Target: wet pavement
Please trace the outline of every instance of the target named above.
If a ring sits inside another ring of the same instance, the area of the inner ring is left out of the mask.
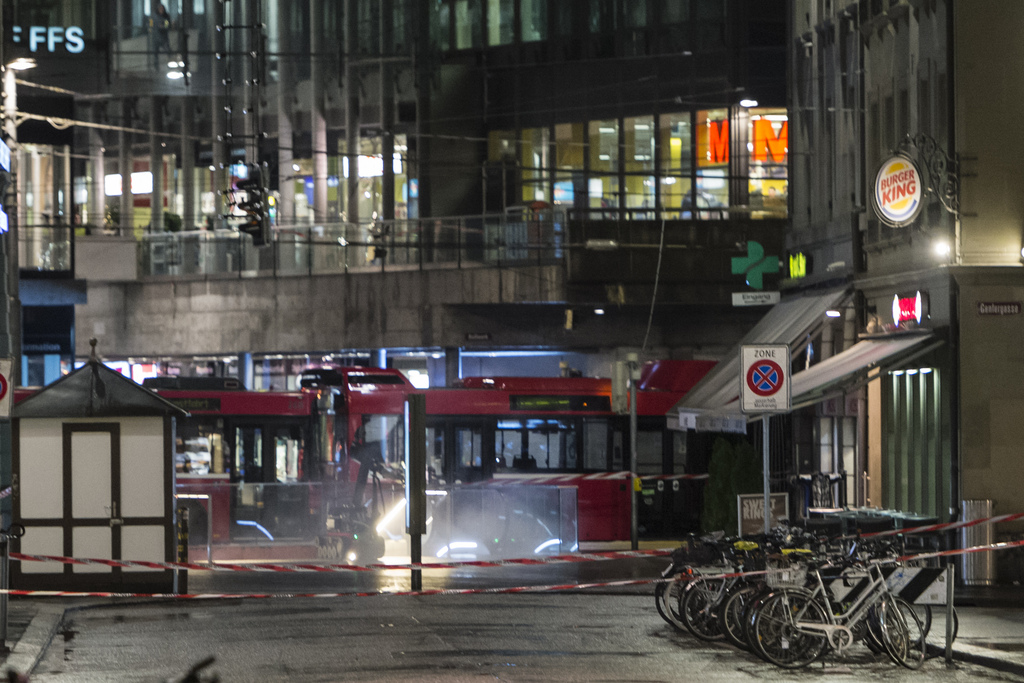
[[[823,663],[795,672],[781,670],[721,642],[706,643],[674,630],[656,614],[651,583],[627,586],[614,585],[567,592],[414,596],[191,600],[115,600],[99,598],[10,597],[4,669],[33,673],[33,681],[157,681],[180,674],[205,655],[217,654],[215,669],[223,681],[412,681],[506,680],[511,681],[658,681],[700,678],[706,683],[746,677],[773,680],[921,680],[957,682],[971,680],[1024,681],[1024,586],[958,588],[955,598],[959,627],[951,665],[944,662],[942,608],[936,608],[930,643],[933,655],[918,672],[901,669],[857,645],[844,657],[829,656]],[[664,557],[530,567],[423,571],[423,589],[473,590],[655,579],[666,564]],[[321,593],[408,590],[409,570],[331,574],[192,572],[188,588],[191,593]]]
[[[155,681],[179,674],[207,654],[217,654],[216,670],[224,681],[273,680],[317,681],[464,680],[679,680],[669,673],[683,667],[708,681],[750,677],[772,680],[913,680],[950,681],[977,680],[1024,681],[1024,588],[967,590],[958,599],[959,634],[953,646],[954,665],[946,665],[936,633],[945,629],[938,613],[932,637],[933,655],[919,672],[903,670],[855,645],[845,657],[829,656],[825,662],[794,673],[780,670],[721,642],[707,644],[669,627],[655,612],[650,587],[639,586],[586,592],[547,594],[498,594],[406,597],[191,601],[116,601],[104,599],[12,598],[9,605],[7,669],[33,673],[33,681]]]

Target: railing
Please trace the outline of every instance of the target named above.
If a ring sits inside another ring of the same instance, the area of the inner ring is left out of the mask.
[[[560,215],[536,218],[515,214],[422,220],[401,220],[363,224],[338,223],[303,226],[274,227],[270,244],[264,247],[254,247],[251,237],[233,230],[198,231],[175,233],[154,233],[143,235],[139,243],[139,273],[142,277],[308,275],[380,270],[390,267],[412,268],[493,266],[555,263],[564,256],[566,228]]]

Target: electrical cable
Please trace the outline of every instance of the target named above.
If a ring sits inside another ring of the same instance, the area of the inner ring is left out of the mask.
[[[641,348],[641,358],[646,352],[649,336],[652,326],[654,310],[662,263],[662,259],[664,251],[664,244],[666,224],[666,220],[663,216],[662,221],[657,264],[652,294],[652,297],[646,331]]]

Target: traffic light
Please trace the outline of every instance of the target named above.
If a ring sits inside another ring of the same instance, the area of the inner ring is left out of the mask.
[[[264,185],[260,168],[256,167],[251,170],[248,178],[236,184],[237,189],[246,193],[245,199],[236,205],[245,215],[239,228],[240,231],[252,237],[254,246],[265,246],[270,240],[268,194],[267,189]]]

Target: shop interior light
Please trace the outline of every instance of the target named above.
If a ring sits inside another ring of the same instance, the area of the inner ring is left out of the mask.
[[[919,370],[917,369],[907,369],[906,372],[907,375],[910,376],[918,374]]]
[[[933,249],[936,256],[941,257],[946,257],[950,254],[951,248],[948,242],[942,240],[938,240],[933,245]]]
[[[605,310],[601,308],[598,308],[594,309],[594,314],[597,315],[603,315],[605,314]]]
[[[920,371],[921,374],[929,374],[933,372],[933,368],[928,367],[930,368],[921,368]]]
[[[7,64],[7,67],[13,70],[18,71],[35,68],[36,64],[35,60],[31,58],[20,57]]]
[[[751,107],[755,107],[758,105],[758,101],[753,99],[745,98],[740,101],[740,106],[749,108]]]
[[[830,318],[839,318],[841,315],[841,311],[834,309],[830,309],[825,312],[825,315]]]
[[[890,373],[893,376],[900,376],[904,374],[904,370],[895,370]]]

